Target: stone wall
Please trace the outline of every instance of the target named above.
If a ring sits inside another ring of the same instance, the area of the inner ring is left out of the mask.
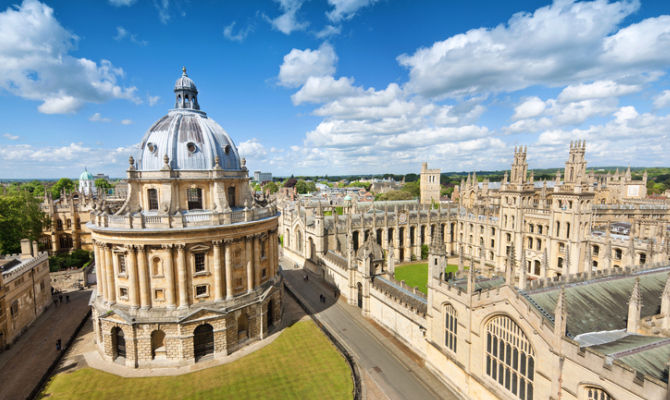
[[[64,292],[83,289],[88,286],[87,281],[87,277],[93,269],[93,262],[87,266],[83,268],[69,270],[56,272],[51,272],[50,275],[51,287],[55,290]]]

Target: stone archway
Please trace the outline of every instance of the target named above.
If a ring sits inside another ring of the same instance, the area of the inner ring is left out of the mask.
[[[210,324],[205,324],[197,327],[194,331],[193,341],[194,349],[194,355],[196,362],[201,358],[214,353],[214,345],[213,328]]]
[[[357,306],[360,308],[364,307],[363,306],[363,290],[361,282],[357,283]]]
[[[113,358],[126,358],[126,347],[124,333],[122,329],[118,327],[113,327],[111,333],[113,354]]]
[[[166,355],[165,344],[165,333],[161,330],[156,330],[151,333],[151,349],[152,359],[164,359]]]
[[[267,304],[266,319],[266,331],[268,331],[272,328],[273,324],[273,300],[269,300]]]

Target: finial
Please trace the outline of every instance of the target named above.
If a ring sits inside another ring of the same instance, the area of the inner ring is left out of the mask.
[[[129,156],[129,165],[132,166],[133,166],[135,161],[133,156],[131,156],[133,155]]]
[[[242,158],[241,161],[242,168],[246,168],[246,158]]]
[[[215,158],[215,166],[220,166],[220,157],[217,155]]]
[[[187,74],[185,66],[182,66],[182,72],[183,76],[187,76]]]
[[[169,158],[167,154],[165,154],[163,158],[164,164],[166,164],[166,166],[169,162]]]

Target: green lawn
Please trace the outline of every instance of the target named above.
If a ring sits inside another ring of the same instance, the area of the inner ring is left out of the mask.
[[[422,263],[417,263],[400,266],[395,268],[395,279],[399,281],[405,281],[406,284],[411,287],[418,287],[418,290],[427,295],[428,265],[429,264],[421,262]],[[448,264],[446,268],[446,272],[454,272],[458,270],[458,266],[456,265]]]
[[[301,321],[288,328],[273,342],[260,350],[231,363],[180,376],[139,378],[123,378],[91,368],[85,368],[69,373],[62,373],[53,377],[42,394],[42,399],[139,399],[143,400],[192,399],[352,399],[353,385],[350,368],[341,354],[312,321]]]

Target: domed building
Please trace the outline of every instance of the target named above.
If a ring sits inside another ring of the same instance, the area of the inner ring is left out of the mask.
[[[123,362],[130,367],[152,367],[186,365],[205,357],[222,357],[253,341],[264,338],[281,320],[282,289],[278,270],[277,210],[275,204],[263,205],[256,203],[249,187],[248,171],[229,135],[200,108],[197,88],[184,69],[174,88],[176,106],[149,129],[142,140],[138,160],[131,158],[127,172],[128,196],[120,210],[112,215],[104,205],[92,212],[89,225],[95,245],[98,287],[92,302],[92,314],[98,349],[105,359]]]
[[[85,169],[80,175],[78,183],[78,188],[79,193],[89,196],[96,194],[95,179],[93,175]]]

